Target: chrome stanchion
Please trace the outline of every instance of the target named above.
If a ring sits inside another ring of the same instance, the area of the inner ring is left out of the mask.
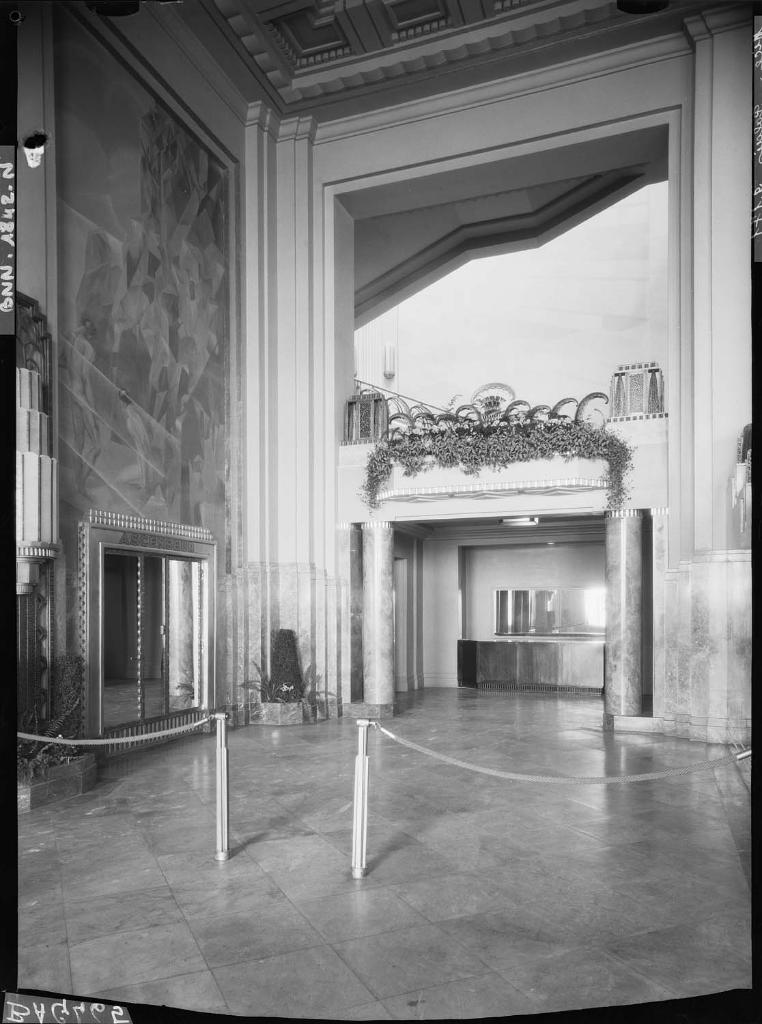
[[[225,862],[229,857],[228,806],[229,808],[228,784],[227,712],[215,712],[212,716],[216,723],[216,845],[215,860]]]
[[[368,728],[371,723],[369,719],[358,719],[358,751],[355,761],[353,826],[351,870],[353,878],[358,879],[366,875],[367,804],[368,794]]]

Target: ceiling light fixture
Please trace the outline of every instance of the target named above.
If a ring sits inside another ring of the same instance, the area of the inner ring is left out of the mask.
[[[539,523],[539,516],[521,516],[519,517],[500,519],[501,524],[513,526],[537,526]]]

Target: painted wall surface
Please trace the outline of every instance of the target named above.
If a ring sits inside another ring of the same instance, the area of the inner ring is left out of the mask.
[[[395,562],[400,559],[405,561],[404,577],[406,584],[404,603],[406,614],[404,647],[406,654],[406,664],[401,678],[397,677],[395,681],[397,690],[406,691],[416,689],[419,679],[418,666],[421,643],[422,613],[419,580],[420,569],[419,562],[419,552],[420,542],[411,536],[395,531],[394,538],[394,556]],[[395,667],[399,664],[395,654]],[[398,598],[395,592],[395,605]]]
[[[459,550],[457,542],[423,540],[422,579],[423,606],[422,611],[423,669],[425,687],[457,686],[457,640],[460,636],[458,581]]]
[[[57,172],[58,176],[60,473],[63,533],[90,507],[209,527],[224,552],[227,433],[225,382],[228,339],[228,186],[226,169],[137,79],[70,18],[61,13],[56,19]]]
[[[610,376],[619,363],[655,360],[664,365],[666,354],[667,185],[662,183],[646,187],[537,249],[473,260],[405,301],[355,333],[357,372],[362,379],[439,406],[458,394],[458,403],[467,401],[478,386],[491,381],[504,381],[531,404],[554,403],[567,395],[578,398],[596,389],[608,393]],[[380,372],[383,361],[376,350],[393,349],[398,367],[391,381]]]
[[[496,589],[521,589],[567,587],[605,587],[605,549],[603,543],[558,543],[554,545],[516,545],[467,547],[464,552],[464,587],[465,639],[488,640],[494,639],[494,594]]]

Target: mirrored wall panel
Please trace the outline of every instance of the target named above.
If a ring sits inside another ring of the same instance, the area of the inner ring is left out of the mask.
[[[583,588],[509,589],[495,591],[495,634],[507,636],[536,635],[584,635],[603,636],[605,632],[605,587]]]

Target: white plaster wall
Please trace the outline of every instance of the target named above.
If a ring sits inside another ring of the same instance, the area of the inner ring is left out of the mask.
[[[457,542],[423,541],[423,577],[422,638],[424,687],[457,687],[457,640],[460,636],[459,602],[458,597],[458,561],[459,555]]]
[[[585,543],[563,544],[552,545],[503,546],[495,545],[465,548],[465,585],[464,590],[465,638],[475,640],[494,640],[494,594],[496,589],[520,589],[570,587],[605,587],[605,546],[601,543]]]
[[[465,403],[480,384],[502,380],[532,404],[553,403],[567,396],[579,398],[595,389],[608,393],[611,374],[619,363],[655,360],[663,364],[666,354],[667,185],[662,183],[646,187],[537,249],[473,260],[399,304],[395,317],[386,314],[356,331],[355,342],[370,382],[441,407],[457,393]],[[393,384],[383,378],[381,357],[369,354],[370,347],[396,346],[400,361]]]

